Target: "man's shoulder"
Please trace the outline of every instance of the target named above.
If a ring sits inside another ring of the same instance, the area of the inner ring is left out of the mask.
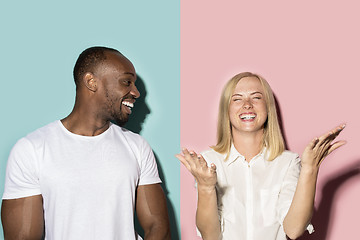
[[[56,128],[57,122],[55,121],[37,129],[29,133],[25,136],[19,139],[15,144],[12,149],[12,151],[22,151],[26,149],[37,149],[38,147],[43,145],[43,144],[46,140],[50,132],[55,131],[51,129]]]
[[[59,120],[57,120],[37,129],[32,132],[28,133],[24,138],[31,141],[36,141],[36,140],[44,138],[49,135],[49,133],[53,132],[55,130],[59,127]]]
[[[124,135],[124,136],[136,139],[143,139],[143,137],[142,137],[138,134],[131,131],[123,127],[121,127],[115,124],[111,124],[111,126],[116,133],[119,134]]]
[[[133,143],[137,145],[141,144],[142,145],[143,143],[148,144],[144,137],[127,129],[123,127],[121,127],[115,124],[112,124],[111,126],[113,129],[116,135],[118,135],[123,136],[126,140],[127,141]]]

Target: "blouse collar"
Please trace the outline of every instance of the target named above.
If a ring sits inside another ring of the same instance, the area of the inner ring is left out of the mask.
[[[230,149],[229,156],[226,162],[226,163],[228,166],[237,160],[241,160],[245,161],[245,157],[238,152],[235,147],[234,144],[232,144]],[[260,153],[255,156],[251,161],[251,162],[257,159],[262,159],[264,162],[265,164],[265,158],[266,150],[268,150],[264,147],[260,152]]]

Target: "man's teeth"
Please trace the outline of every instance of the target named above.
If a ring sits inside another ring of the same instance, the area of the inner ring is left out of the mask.
[[[244,120],[250,120],[255,118],[256,116],[257,115],[249,114],[243,114],[245,115],[241,115],[240,118]]]
[[[134,104],[130,102],[123,101],[122,104],[130,108],[133,108]]]

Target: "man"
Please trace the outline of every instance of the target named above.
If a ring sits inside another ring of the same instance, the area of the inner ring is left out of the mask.
[[[133,220],[135,207],[140,224],[144,228],[145,239],[170,239],[169,224],[166,202],[153,153],[147,142],[140,136],[111,123],[115,122],[121,126],[126,123],[136,98],[140,95],[135,85],[136,73],[132,63],[117,50],[103,47],[92,47],[81,53],[74,67],[74,77],[76,85],[76,98],[73,110],[66,118],[49,124],[19,140],[11,151],[7,168],[1,215],[5,239],[74,239],[142,239],[135,233]]]

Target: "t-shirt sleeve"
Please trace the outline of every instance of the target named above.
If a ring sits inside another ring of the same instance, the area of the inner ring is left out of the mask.
[[[292,158],[291,161],[283,182],[281,187],[278,204],[277,205],[277,213],[279,217],[280,221],[280,224],[283,225],[283,222],[288,212],[294,196],[301,168],[301,160],[297,154],[296,156],[293,160]],[[314,230],[313,225],[309,224],[307,227],[308,232],[311,234]]]
[[[149,144],[143,139],[142,142],[142,147],[140,150],[141,154],[140,156],[141,160],[140,164],[141,172],[140,176],[139,185],[144,185],[157,183],[161,183],[161,180],[159,176],[158,171],[157,165],[154,154]]]
[[[25,138],[21,138],[15,145],[11,151],[8,160],[6,171],[5,182],[5,186],[3,195],[3,199],[13,199],[37,195],[41,194],[40,186],[39,181],[39,174],[37,164],[37,160],[35,155],[35,151],[33,145]]]

